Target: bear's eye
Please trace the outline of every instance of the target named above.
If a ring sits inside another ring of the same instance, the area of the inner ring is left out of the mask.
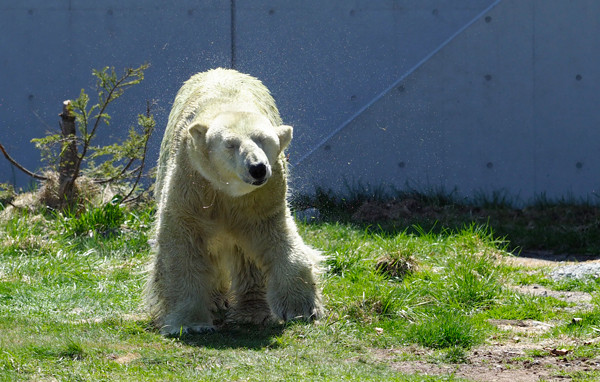
[[[237,146],[235,142],[233,141],[225,141],[225,145],[226,149],[230,149],[231,150],[236,148]]]

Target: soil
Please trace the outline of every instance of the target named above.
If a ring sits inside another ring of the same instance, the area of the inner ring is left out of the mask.
[[[406,355],[406,349],[400,350],[378,350],[373,355],[380,360],[390,364],[392,368],[404,374],[429,375],[451,375],[473,381],[489,382],[493,381],[504,382],[568,381],[573,380],[564,374],[597,370],[600,366],[600,358],[571,360],[562,355],[563,350],[554,348],[554,344],[550,341],[546,342],[528,343],[528,341],[512,340],[494,344],[486,345],[474,350],[469,354],[465,363],[459,364],[450,364],[421,361],[400,361],[394,360]],[[536,357],[527,356],[526,351],[543,349],[547,355]],[[524,327],[518,324],[519,329]]]
[[[534,341],[531,336],[547,330],[551,327],[546,324],[532,321],[495,320],[501,330],[515,335],[511,339],[494,342],[485,345],[471,351],[464,363],[458,364],[441,363],[433,361],[429,362],[421,360],[413,361],[399,360],[406,358],[407,354],[418,355],[425,359],[434,357],[427,350],[419,349],[395,349],[377,350],[373,352],[373,356],[379,361],[387,363],[394,369],[404,374],[428,375],[433,376],[451,375],[472,381],[485,382],[497,381],[518,382],[559,381],[569,381],[573,379],[566,374],[600,370],[600,355],[594,358],[568,359],[569,351],[563,348],[568,345],[578,345],[575,343],[569,344],[567,340],[561,338],[560,347],[557,340]],[[535,351],[541,356],[531,356],[531,351]]]

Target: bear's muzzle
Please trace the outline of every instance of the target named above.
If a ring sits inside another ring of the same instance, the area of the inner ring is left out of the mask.
[[[260,163],[251,165],[250,166],[248,171],[254,180],[252,183],[254,185],[261,185],[266,182],[267,178],[266,179],[267,171],[267,166],[263,163]]]

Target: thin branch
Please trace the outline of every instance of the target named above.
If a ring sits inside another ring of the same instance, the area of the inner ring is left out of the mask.
[[[110,89],[105,100],[100,108],[93,127],[91,131],[88,135],[88,139],[84,139],[82,147],[82,151],[78,159],[76,166],[74,178],[78,178],[81,164],[87,153],[91,141],[94,136],[96,131],[99,126],[102,119],[102,116],[108,106],[112,101],[111,98],[114,93],[125,80],[131,76],[131,72],[127,72],[124,76],[117,81]]]
[[[122,169],[120,173],[110,178],[94,179],[93,182],[97,184],[101,184],[110,183],[115,181],[119,179],[128,178],[133,174],[140,170],[141,166],[139,166],[127,172],[127,170],[136,159],[137,158],[131,158],[128,164]]]
[[[17,205],[15,205],[12,201],[8,201],[10,202],[6,202],[15,209],[19,210],[23,210],[25,207]]]
[[[136,196],[125,200],[125,199],[120,202],[122,203],[131,203],[135,202],[141,198],[143,194],[144,193],[141,193]]]
[[[46,181],[48,180],[48,178],[34,173],[26,169],[9,155],[2,144],[0,144],[0,149],[7,160],[17,168],[29,176],[39,180]]]
[[[128,200],[131,196],[135,190],[143,173],[143,166],[144,158],[142,158],[142,163],[139,167],[139,169],[140,169],[138,173],[135,181],[129,192],[123,199],[124,202],[128,201]]]
[[[113,101],[112,97],[116,90],[118,90],[121,86],[125,88],[127,84],[122,84],[125,80],[132,76],[132,71],[128,71],[124,76],[117,80],[117,81],[110,89],[105,100],[98,113],[94,125],[90,134],[89,133],[90,138],[95,135],[95,133],[102,119],[102,116],[109,104]]]

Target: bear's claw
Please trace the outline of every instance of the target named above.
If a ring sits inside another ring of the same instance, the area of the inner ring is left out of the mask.
[[[181,326],[177,327],[175,326],[165,326],[160,330],[161,334],[175,337],[179,337],[187,335],[200,334],[208,334],[216,332],[216,328],[214,325],[202,324],[201,325]]]

